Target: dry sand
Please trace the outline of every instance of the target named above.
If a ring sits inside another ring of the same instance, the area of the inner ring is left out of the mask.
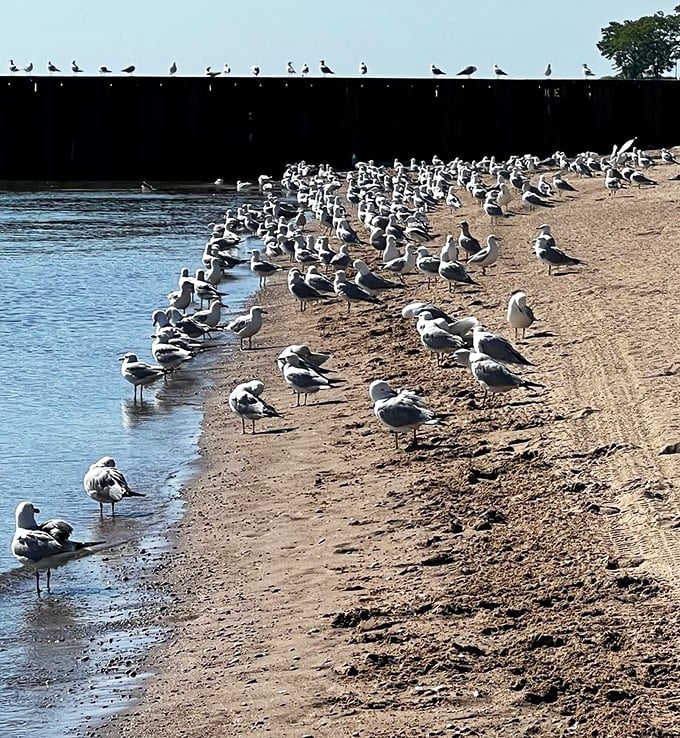
[[[680,510],[676,488],[680,456],[659,454],[665,445],[680,442],[677,289],[680,282],[680,182],[666,181],[676,167],[656,167],[659,187],[607,196],[602,179],[570,179],[580,192],[572,199],[563,198],[550,210],[518,213],[492,229],[502,238],[500,259],[475,288],[428,288],[419,274],[381,306],[354,307],[347,318],[344,305],[334,303],[298,312],[285,287],[285,271],[256,300],[272,309],[254,351],[229,352],[207,405],[202,443],[205,471],[186,492],[187,514],[180,527],[180,549],[157,574],[177,595],[164,624],[174,626],[173,639],[151,657],[156,674],[139,705],[94,732],[103,738],[210,738],[218,736],[584,736],[680,736],[677,567],[680,562]],[[431,300],[456,315],[476,315],[487,327],[512,336],[504,318],[508,295],[524,288],[539,320],[517,347],[537,365],[525,374],[547,386],[535,395],[518,390],[493,408],[480,408],[481,393],[467,374],[449,362],[440,370],[421,346],[413,324],[398,317],[402,306],[412,299]],[[420,448],[395,451],[392,437],[377,424],[366,389],[376,377],[419,391],[447,421],[422,430]],[[329,363],[347,382],[297,409],[273,361],[284,345],[303,342],[335,354]],[[256,436],[245,435],[224,401],[234,384],[257,376],[266,383],[265,395],[286,417],[259,423]],[[549,278],[531,251],[530,242],[539,223],[550,222],[560,246],[588,263]],[[487,216],[465,196],[463,209],[451,215],[443,208],[431,217],[442,238],[466,218],[480,241],[491,231]]]

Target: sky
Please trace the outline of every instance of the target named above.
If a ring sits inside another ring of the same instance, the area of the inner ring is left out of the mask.
[[[319,76],[319,62],[323,59],[338,76],[357,76],[359,62],[365,61],[370,77],[429,77],[432,62],[452,77],[470,63],[478,68],[476,77],[491,78],[494,62],[514,78],[541,78],[549,61],[555,78],[582,78],[582,66],[585,62],[597,77],[614,73],[611,65],[596,49],[603,28],[613,21],[633,20],[657,12],[671,13],[679,1],[615,0],[401,0],[253,0],[238,3],[232,0],[34,0],[27,2],[6,0],[0,3],[0,46],[8,56],[3,67],[0,59],[0,75],[7,74],[10,57],[20,68],[32,61],[35,74],[47,74],[48,59],[68,76],[72,59],[90,75],[103,63],[117,74],[124,66],[136,65],[136,75],[165,75],[174,60],[180,75],[203,75],[207,65],[219,70],[228,62],[234,75],[250,75],[253,64],[259,66],[261,76],[285,76],[286,63],[290,60],[297,71],[306,62],[312,76]]]

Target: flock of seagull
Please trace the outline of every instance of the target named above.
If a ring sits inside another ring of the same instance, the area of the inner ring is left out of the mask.
[[[544,159],[529,155],[500,160],[488,156],[474,162],[457,159],[446,162],[435,156],[431,162],[395,162],[389,167],[362,161],[344,175],[329,165],[290,164],[276,185],[286,196],[275,196],[273,178],[262,174],[255,183],[240,183],[244,189],[259,189],[263,198],[260,206],[245,202],[214,225],[194,275],[182,267],[176,289],[167,294],[168,306],[151,313],[155,330],[150,350],[156,364],[146,363],[130,352],[120,357],[122,377],[133,385],[133,401],[143,401],[143,387],[167,378],[202,351],[216,345],[214,333],[227,330],[238,338],[241,351],[251,349],[269,311],[258,304],[227,322],[222,321],[225,294],[219,283],[234,266],[247,263],[265,296],[269,280],[286,271],[288,293],[303,312],[313,305],[344,303],[349,314],[353,305],[367,305],[369,310],[385,307],[385,295],[401,293],[407,283],[446,284],[446,290],[474,288],[500,258],[502,239],[491,232],[481,243],[466,220],[459,220],[459,234],[433,234],[428,213],[447,207],[453,214],[464,206],[461,198],[484,209],[493,225],[508,216],[511,202],[530,210],[555,207],[563,193],[576,198],[579,190],[566,179],[601,176],[610,195],[625,186],[656,186],[644,172],[661,164],[680,164],[666,148],[655,159],[636,147],[633,138],[604,157],[588,151],[571,157],[560,151]],[[412,321],[420,344],[440,368],[451,360],[483,390],[482,408],[495,397],[520,389],[535,392],[545,386],[519,372],[535,365],[504,336],[489,330],[474,315],[452,316],[431,301],[411,301],[401,309],[401,318]],[[36,589],[40,593],[40,571],[46,570],[49,590],[51,569],[100,545],[99,541],[81,542],[71,540],[72,526],[59,518],[36,523],[37,508],[29,501],[18,504],[12,554],[36,575]],[[425,399],[409,389],[393,389],[384,378],[376,378],[366,388],[378,423],[393,435],[398,449],[400,435],[412,434],[415,447],[419,427],[440,423],[442,415],[429,408]],[[342,383],[326,365],[332,355],[314,351],[306,344],[290,344],[275,358],[283,381],[296,396],[296,405],[306,405],[310,395],[331,390]],[[144,496],[132,490],[111,457],[104,457],[90,466],[82,481],[87,495],[103,508],[131,497]],[[255,434],[257,421],[282,416],[263,396],[265,385],[258,377],[239,382],[226,398],[229,409]],[[553,270],[586,266],[583,261],[559,248],[549,223],[543,223],[533,238],[533,253],[551,276]],[[516,339],[536,320],[524,289],[511,293],[504,316]],[[245,260],[239,246],[244,239],[259,240]]]
[[[215,69],[210,65],[205,68],[204,73],[207,77],[230,76],[232,71],[231,66],[225,62],[221,69]],[[11,76],[22,71],[27,75],[34,73],[34,66],[32,62],[20,67],[10,58],[8,68]],[[317,67],[321,76],[327,77],[335,74],[331,67],[322,59]],[[475,65],[467,65],[455,75],[469,78],[479,70]],[[76,60],[72,60],[70,67],[72,74],[76,76],[86,73],[85,69],[79,66]],[[492,73],[495,78],[510,76],[507,72],[495,63],[492,68]],[[430,67],[430,71],[433,77],[439,77],[447,75],[445,71],[433,63]],[[288,61],[285,67],[285,74],[289,77],[295,77],[298,73],[292,62]],[[62,71],[49,59],[46,66],[49,76]],[[585,62],[580,70],[585,79],[596,76]],[[116,71],[105,65],[101,65],[96,69],[99,75],[109,75]],[[310,74],[310,66],[305,62],[299,67],[299,76],[304,77]],[[121,74],[132,75],[136,70],[136,65],[129,65],[119,70]],[[358,74],[363,77],[368,74],[368,68],[365,62],[361,61],[358,67]],[[179,70],[177,63],[173,61],[168,70],[169,76],[176,76]],[[257,77],[262,73],[259,65],[252,65],[249,70],[252,75]],[[546,78],[552,77],[552,66],[548,62],[543,73]]]

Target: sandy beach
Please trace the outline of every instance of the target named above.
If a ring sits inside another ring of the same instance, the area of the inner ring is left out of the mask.
[[[483,275],[473,272],[480,286],[428,287],[422,274],[409,275],[406,288],[382,295],[383,305],[353,306],[348,317],[344,303],[312,305],[302,314],[288,293],[283,270],[255,300],[270,311],[252,351],[228,351],[207,403],[201,445],[203,472],[185,492],[187,511],[178,531],[178,547],[157,573],[158,582],[176,594],[163,625],[173,626],[173,638],[152,654],[148,665],[156,673],[138,704],[88,734],[103,738],[185,738],[268,735],[285,737],[580,736],[643,738],[680,735],[677,667],[679,530],[678,456],[659,452],[680,440],[676,294],[680,267],[679,182],[667,180],[678,168],[656,166],[659,187],[607,194],[602,178],[568,178],[579,192],[535,213],[511,203],[512,216],[492,228],[487,215],[463,192],[463,207],[452,214],[443,206],[430,215],[439,247],[464,219],[481,242],[492,231],[502,238],[500,260]],[[421,345],[412,320],[401,319],[400,308],[413,299],[432,301],[455,316],[474,315],[489,329],[514,338],[504,318],[508,296],[521,287],[539,319],[515,345],[534,365],[522,373],[546,389],[513,392],[491,407],[481,407],[481,389],[449,358],[441,369]],[[374,378],[418,391],[443,418],[439,425],[421,428],[418,448],[399,447],[374,417],[367,389]],[[278,352],[295,342],[334,354],[328,364],[345,383],[297,407],[274,362]],[[259,422],[256,435],[241,435],[241,423],[225,402],[235,384],[257,377],[266,384],[265,397],[284,417]],[[530,248],[540,223],[550,223],[559,246],[587,263],[549,276]],[[367,246],[360,251],[375,266],[379,254]]]

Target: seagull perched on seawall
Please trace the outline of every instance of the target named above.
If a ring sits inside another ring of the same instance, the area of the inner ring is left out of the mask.
[[[446,75],[446,72],[442,70],[434,64],[431,64],[430,70],[433,76],[439,76]]]
[[[144,494],[133,491],[128,484],[122,471],[116,467],[115,460],[108,455],[91,464],[83,479],[83,485],[86,492],[89,497],[99,503],[100,509],[100,517],[103,517],[103,504],[111,504],[111,516],[115,516],[115,504],[125,498],[134,497],[144,497]]]
[[[107,74],[112,73],[112,69],[111,71],[106,65],[100,65],[98,68],[99,73],[102,74]]]
[[[309,68],[307,64],[306,63],[302,65],[301,72],[300,72],[302,77],[305,77],[309,72]]]
[[[510,296],[507,308],[507,321],[514,330],[516,340],[518,337],[518,332],[521,328],[522,334],[522,338],[524,338],[526,329],[535,321],[535,317],[531,307],[526,304],[527,297],[526,293],[520,290],[516,290]]]
[[[551,76],[552,72],[551,64],[549,63],[545,66],[544,75],[547,78]]]
[[[137,394],[137,386],[140,390],[140,402],[143,402],[143,387],[155,382],[166,374],[166,370],[158,365],[151,365],[138,359],[137,355],[131,352],[128,352],[118,359],[122,362],[121,367],[121,373],[124,379],[133,384],[134,390],[134,394],[133,398],[136,402]]]
[[[359,71],[360,75],[364,76],[367,74],[368,68],[367,70],[367,65],[362,61],[359,66]]]
[[[265,418],[281,417],[274,407],[265,402],[261,397],[264,387],[264,383],[257,379],[237,385],[228,396],[228,404],[231,410],[242,419],[242,434],[245,434],[245,421],[250,420],[252,424],[252,434],[255,435],[255,421]]]
[[[506,72],[496,64],[494,64],[493,67],[493,71],[494,75],[498,78],[502,76],[508,76],[508,73]]]
[[[71,64],[71,68],[73,73],[76,74],[81,73],[85,70],[79,67],[79,66],[74,59]]]
[[[29,62],[29,64],[23,68],[23,70],[26,74],[30,74],[33,70],[33,63],[31,62]]]
[[[413,447],[417,446],[417,429],[424,425],[436,425],[440,420],[434,412],[427,407],[424,400],[415,393],[407,390],[394,391],[385,380],[374,380],[369,386],[369,395],[374,405],[374,413],[380,424],[395,436],[395,449],[399,447],[398,436],[413,431]]]
[[[259,331],[263,324],[263,314],[268,313],[265,309],[257,305],[251,307],[248,313],[237,317],[226,325],[226,328],[239,336],[240,342],[240,349],[243,350],[244,346],[244,340],[248,340],[248,348],[252,349],[252,339]]]
[[[55,72],[60,72],[60,70],[50,61],[48,61],[47,66],[48,71],[50,75],[54,73]]]
[[[130,75],[135,71],[136,67],[133,65],[129,65],[121,70],[121,72]]]
[[[16,524],[15,531],[11,546],[12,553],[24,567],[35,571],[37,592],[40,593],[40,570],[47,570],[46,581],[47,590],[50,590],[51,569],[62,565],[72,559],[89,552],[95,546],[100,545],[103,541],[80,542],[69,539],[73,529],[69,523],[60,519],[51,519],[39,525],[35,520],[35,514],[41,511],[27,500],[18,504],[15,512]]]
[[[169,72],[170,76],[174,76],[177,72],[178,69],[175,61],[173,61],[169,69]]]
[[[477,71],[477,67],[472,65],[467,65],[469,66],[464,67],[461,71],[457,73],[457,76],[465,76],[469,79],[471,75]]]
[[[333,75],[334,73],[330,67],[326,64],[324,60],[319,61],[319,69],[322,75],[324,76]]]
[[[222,71],[215,71],[211,70],[211,66],[207,66],[205,70],[206,77],[207,76],[213,78],[220,75]]]
[[[585,62],[582,66],[582,72],[584,76],[584,77],[588,78],[589,77],[595,76],[586,63]]]
[[[19,69],[16,65],[12,59],[11,60],[10,58],[8,67],[11,74],[13,75],[14,73],[19,71]]]
[[[287,74],[292,76],[296,73],[293,65],[291,61],[287,62],[286,70]]]

